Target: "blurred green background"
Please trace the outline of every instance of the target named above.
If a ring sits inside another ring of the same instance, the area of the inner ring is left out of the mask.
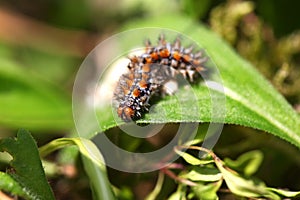
[[[73,83],[76,72],[85,56],[102,40],[117,32],[127,23],[135,19],[150,18],[154,16],[164,16],[170,14],[187,15],[198,21],[206,24],[221,35],[243,56],[254,64],[286,97],[293,105],[298,106],[299,98],[298,80],[295,76],[300,74],[297,70],[299,58],[299,13],[297,9],[300,5],[297,1],[286,3],[282,0],[274,2],[266,1],[249,1],[247,6],[241,1],[199,1],[192,0],[170,1],[168,5],[155,1],[136,1],[132,0],[114,1],[79,0],[73,1],[64,0],[60,1],[22,1],[2,1],[0,9],[1,29],[0,33],[1,77],[1,111],[0,122],[3,128],[8,131],[12,128],[24,127],[40,131],[61,130],[70,130],[72,122],[70,103]]]
[[[13,136],[18,128],[27,128],[32,132],[40,145],[54,138],[70,134],[74,129],[72,117],[72,88],[76,73],[85,57],[100,41],[121,30],[123,26],[135,19],[147,19],[157,15],[163,17],[170,14],[189,16],[199,23],[203,23],[216,32],[238,51],[240,55],[251,62],[274,86],[289,101],[296,111],[300,112],[300,2],[295,0],[287,1],[280,0],[274,1],[263,0],[259,1],[222,0],[171,0],[166,5],[163,1],[153,0],[45,0],[41,1],[33,0],[12,0],[0,2],[0,137]],[[265,159],[258,176],[272,186],[285,187],[296,190],[300,188],[300,158],[293,156],[298,154],[298,149],[275,137],[252,129],[235,126],[226,126],[219,142],[215,150],[222,156],[236,157],[242,152],[254,149],[262,149],[265,155]],[[111,177],[116,185],[128,184],[124,176],[116,176],[117,172],[111,171]],[[142,186],[137,183],[133,188],[135,195],[140,195],[138,189]],[[143,184],[152,184],[153,180],[147,180]]]

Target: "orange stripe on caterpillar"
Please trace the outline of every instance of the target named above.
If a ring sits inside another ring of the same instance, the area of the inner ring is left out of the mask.
[[[132,120],[136,120],[141,118],[143,114],[147,112],[150,105],[149,102],[154,94],[160,95],[164,93],[163,89],[165,84],[176,78],[176,76],[181,75],[189,81],[193,83],[201,77],[200,73],[207,71],[205,64],[208,58],[204,56],[202,51],[200,51],[193,53],[194,46],[185,47],[181,46],[181,41],[178,36],[173,43],[168,43],[165,39],[165,37],[162,33],[159,37],[157,46],[152,46],[150,40],[146,40],[145,51],[140,57],[136,55],[129,58],[130,61],[128,65],[129,72],[121,76],[114,93],[114,99],[117,103],[118,106],[117,111],[119,117],[123,120],[127,122]]]

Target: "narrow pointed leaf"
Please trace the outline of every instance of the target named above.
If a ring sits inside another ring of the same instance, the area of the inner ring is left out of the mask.
[[[180,156],[188,163],[192,165],[205,165],[211,163],[215,162],[213,161],[215,160],[210,159],[212,160],[200,160],[200,159],[193,156],[185,152],[175,149],[173,150]]]
[[[267,188],[267,189],[276,193],[284,197],[289,197],[291,198],[296,197],[300,197],[300,191],[288,191],[280,189],[272,188]]]
[[[215,164],[221,172],[226,183],[231,192],[237,195],[247,197],[266,197],[272,199],[280,199],[280,197],[271,191],[267,189],[267,188],[264,183],[258,180],[256,180],[248,178],[243,177],[234,171],[229,168],[225,166],[224,167],[223,161],[219,160],[216,160]]]
[[[76,145],[81,153],[84,165],[85,170],[91,181],[91,186],[93,193],[95,199],[103,200],[110,199],[115,199],[110,183],[108,179],[103,157],[102,156],[98,149],[93,142],[87,139],[81,138],[61,138],[54,140],[44,146],[40,148],[40,152],[41,156],[45,156],[54,151],[71,145]]]
[[[222,175],[216,168],[212,168],[206,167],[200,166],[202,167],[195,167],[190,171],[187,173],[182,175],[181,177],[193,181],[211,182],[213,182],[217,181],[222,180]]]
[[[253,174],[257,171],[263,160],[263,155],[261,151],[255,150],[253,151],[247,152],[238,157],[237,160],[232,160],[228,158],[225,158],[224,160],[227,165],[233,169],[241,171],[247,176],[249,176]]]

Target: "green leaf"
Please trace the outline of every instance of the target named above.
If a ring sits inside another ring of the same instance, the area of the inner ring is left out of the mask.
[[[20,184],[15,180],[8,174],[6,173],[0,172],[0,190],[2,190],[10,193],[10,194],[19,196],[25,198],[29,198],[23,190]]]
[[[184,145],[185,146],[192,146],[198,144],[203,141],[203,138],[199,139],[201,138],[195,138],[195,139],[187,141]]]
[[[192,181],[212,182],[218,181],[222,179],[222,174],[215,168],[210,167],[206,167],[202,166],[204,167],[194,167],[187,173],[180,176],[182,178],[188,179]]]
[[[255,173],[258,169],[263,160],[263,155],[261,151],[256,150],[254,151],[247,152],[238,157],[237,160],[234,161],[228,158],[225,158],[224,161],[226,164],[228,166],[236,170],[241,171],[247,176],[249,176]]]
[[[176,200],[180,199],[181,200],[185,200],[187,199],[186,196],[187,189],[185,185],[180,184],[177,189],[176,192],[175,192],[167,199],[170,200]]]
[[[98,149],[92,142],[87,140],[84,145],[85,145],[88,150],[88,154],[83,154],[84,156],[82,157],[84,165],[85,170],[88,176],[91,183],[94,199],[99,200],[116,199],[112,191],[111,185],[108,179],[106,169],[105,167],[103,158]],[[102,158],[102,162],[101,163],[97,162],[95,158],[99,158],[101,157]]]
[[[229,189],[233,194],[238,195],[244,197],[253,198],[264,197],[268,199],[281,199],[280,196],[289,197],[295,197],[300,195],[300,192],[292,191],[288,191],[271,188],[267,187],[263,182],[257,179],[253,178],[245,177],[241,175],[235,171],[226,166],[224,162],[215,154],[211,151],[202,147],[192,146],[188,147],[191,149],[207,152],[213,158],[217,169],[206,166],[202,167],[198,167],[193,166],[189,172],[182,172],[179,178],[189,179],[197,183],[195,194],[199,195],[203,194],[202,189],[207,187],[208,191],[207,195],[212,195],[211,197],[216,200],[216,196],[215,192],[219,189],[213,190],[208,184],[204,184],[204,182],[212,182],[215,184],[221,185],[223,180],[225,181]],[[238,160],[242,161],[247,160],[246,158],[257,157],[255,156],[262,154],[258,151],[252,151],[241,156]],[[209,199],[211,198],[206,198],[202,197],[205,199]],[[189,195],[193,195],[192,193]]]
[[[19,130],[15,139],[11,138],[5,138],[0,141],[0,151],[5,151],[9,153],[13,158],[10,165],[14,168],[10,172],[10,176],[22,187],[22,191],[31,199],[36,200],[54,200],[54,196],[46,178],[39,155],[38,149],[36,144],[34,140],[28,131],[24,130]]]
[[[215,200],[219,199],[217,195],[217,191],[218,191],[222,184],[222,180],[219,181],[207,184],[200,184],[200,183],[195,186],[191,188],[193,192],[198,198],[199,199],[204,199]]]
[[[85,170],[88,176],[91,183],[91,187],[93,192],[94,198],[98,200],[115,199],[110,183],[108,179],[106,169],[103,158],[99,150],[92,141],[82,138],[60,138],[55,140],[54,140],[44,146],[40,148],[40,153],[42,157],[43,157],[56,150],[72,145],[76,145],[81,153],[84,165]]]
[[[188,163],[192,165],[203,165],[207,164],[212,163],[215,161],[211,159],[212,160],[201,160],[185,152],[179,151],[181,150],[174,149],[175,152],[179,155]]]
[[[25,67],[20,66],[19,64],[8,59],[1,59],[0,72],[0,104],[1,108],[0,113],[0,124],[11,127],[25,127],[32,130],[56,130],[60,129],[68,130],[72,125],[72,118],[70,97],[66,95],[59,89],[53,85],[39,77],[36,74],[28,72]]]
[[[258,129],[271,133],[299,147],[300,147],[300,118],[293,109],[287,102],[257,70],[248,62],[243,59],[219,37],[214,33],[202,25],[196,23],[190,19],[183,16],[176,15],[172,16],[165,15],[157,18],[146,19],[135,21],[127,25],[124,29],[151,27],[159,27],[172,29],[187,35],[204,48],[212,61],[216,64],[222,78],[226,98],[226,102],[223,106],[226,108],[225,123],[232,124],[241,125]],[[192,92],[181,88],[176,94],[176,98],[173,96],[166,97],[159,101],[150,119],[149,114],[137,122],[144,123],[160,123],[183,122],[211,122],[211,100],[210,95],[216,94],[220,94],[219,89],[211,87],[211,92],[203,85],[198,86],[194,86]],[[117,125],[110,113],[105,111],[99,111],[98,116],[104,116],[101,121],[102,132]],[[142,44],[147,35],[141,35],[133,38],[133,40],[140,40]],[[199,102],[194,101],[190,97],[194,91]],[[223,122],[220,118],[212,122]],[[221,116],[223,114],[217,111],[216,116]],[[181,99],[180,106],[180,110],[177,99]],[[196,104],[199,109],[195,110]],[[164,112],[160,112],[163,108]],[[129,41],[123,41],[128,43]]]
[[[204,17],[204,16],[208,11],[209,7],[211,6],[212,2],[208,0],[196,1],[198,0],[182,0],[181,3],[184,10],[187,14],[195,19],[198,19]]]
[[[288,191],[280,189],[272,188],[267,188],[267,189],[276,193],[282,196],[287,197],[293,198],[294,197],[299,197],[300,195],[300,191]]]
[[[243,177],[234,171],[227,167],[223,165],[223,161],[217,159],[215,163],[222,174],[225,181],[227,185],[231,192],[237,195],[247,197],[264,197],[276,200],[277,199],[279,200],[280,198],[279,196],[267,189],[267,188],[264,183],[258,180],[256,180],[248,178]]]

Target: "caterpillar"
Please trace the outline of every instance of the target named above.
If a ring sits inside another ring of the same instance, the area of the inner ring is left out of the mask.
[[[123,121],[127,122],[140,119],[145,112],[147,112],[150,106],[149,101],[153,95],[158,94],[166,93],[164,90],[164,84],[179,75],[181,75],[190,82],[193,83],[201,77],[200,72],[204,72],[208,70],[204,65],[208,58],[204,55],[202,50],[193,53],[194,46],[192,45],[185,49],[181,44],[180,37],[177,37],[173,43],[167,42],[164,34],[159,34],[158,44],[154,47],[148,39],[145,44],[145,52],[141,55],[129,56],[130,61],[128,65],[129,72],[124,74],[120,77],[114,92],[114,99],[117,103],[117,114]]]

